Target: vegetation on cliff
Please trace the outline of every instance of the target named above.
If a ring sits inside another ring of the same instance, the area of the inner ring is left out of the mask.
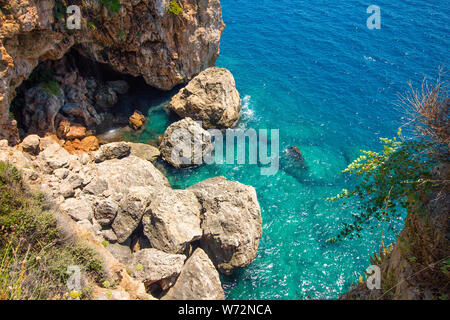
[[[68,244],[60,235],[52,211],[48,207],[42,195],[34,193],[25,186],[21,178],[21,173],[13,166],[4,162],[0,162],[0,300],[11,299],[17,300],[22,299],[62,299],[84,297],[90,296],[88,291],[80,293],[69,292],[66,283],[70,275],[67,271],[69,266],[78,266],[94,280],[100,280],[103,274],[101,262],[92,250],[81,242]]]
[[[401,105],[410,119],[405,127],[412,128],[410,139],[403,136],[400,129],[397,137],[390,139],[381,139],[383,147],[382,152],[366,151],[343,171],[355,177],[356,185],[352,190],[345,190],[340,194],[327,200],[332,201],[352,198],[357,200],[360,214],[354,216],[353,223],[344,225],[342,232],[329,242],[334,242],[346,237],[359,236],[365,225],[377,220],[383,224],[391,226],[392,219],[401,217],[398,209],[403,208],[407,210],[404,230],[399,234],[397,243],[386,247],[382,238],[380,251],[369,261],[381,268],[382,284],[381,290],[368,291],[360,277],[361,284],[344,297],[354,299],[448,299],[450,290],[450,249],[448,236],[449,231],[450,193],[449,183],[450,175],[450,99],[448,87],[440,78],[432,85],[424,81],[420,90],[416,90],[411,86],[409,93],[401,99]]]

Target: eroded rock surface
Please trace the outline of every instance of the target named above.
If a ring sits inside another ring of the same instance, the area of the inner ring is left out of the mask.
[[[213,67],[205,70],[189,82],[187,86],[180,90],[178,94],[173,97],[168,106],[169,109],[177,114],[182,118],[189,117],[196,121],[201,121],[204,128],[226,128],[233,127],[238,121],[240,117],[241,105],[240,93],[236,90],[234,76],[226,69]]]
[[[205,130],[196,122],[190,118],[186,118],[182,120],[174,123],[168,127],[163,136],[159,146],[163,159],[176,168],[202,165],[207,158],[211,155],[214,149],[211,140],[211,134]]]
[[[163,300],[224,300],[225,298],[218,273],[216,269],[206,253],[199,247],[186,262],[181,271],[176,283],[163,298]]]
[[[31,73],[39,61],[59,59],[75,45],[80,53],[95,61],[107,64],[119,72],[136,76],[142,76],[149,85],[166,90],[185,82],[206,68],[214,65],[219,53],[219,42],[224,27],[221,8],[219,0],[184,0],[182,11],[177,17],[168,11],[169,1],[142,0],[138,1],[121,1],[122,6],[117,13],[110,12],[97,1],[87,2],[82,8],[82,30],[68,31],[65,20],[54,15],[55,0],[10,0],[7,9],[2,8],[3,15],[0,16],[0,95],[0,138],[9,138],[11,143],[17,143],[18,136],[17,123],[9,117],[9,105],[14,96],[14,91]]]
[[[144,233],[148,238],[154,248],[170,253],[183,253],[189,244],[201,238],[202,232],[200,225],[201,206],[193,192],[184,190],[174,190],[167,188],[159,192],[152,201],[143,220]]]
[[[262,235],[262,221],[260,209],[255,189],[237,182],[230,181],[223,177],[218,177],[203,181],[187,189],[193,191],[199,200],[203,208],[203,216],[201,226],[203,230],[203,236],[201,240],[201,246],[206,251],[220,271],[226,274],[231,273],[234,269],[247,266],[255,259],[257,252],[260,239]]]

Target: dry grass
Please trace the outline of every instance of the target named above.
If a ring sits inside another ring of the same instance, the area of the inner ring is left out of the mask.
[[[415,90],[411,83],[409,92],[400,97],[400,101],[399,105],[406,113],[409,118],[409,125],[412,126],[415,132],[418,136],[428,138],[438,145],[443,157],[449,158],[450,154],[450,113],[449,115],[450,101],[449,88],[447,82],[442,79],[443,72],[441,70],[435,82],[431,82],[424,79],[420,88]]]
[[[51,299],[70,299],[70,293],[66,283],[70,275],[67,271],[69,266],[78,265],[87,277],[100,282],[103,275],[102,265],[92,249],[80,242],[69,244],[61,239],[53,213],[46,205],[45,200],[42,196],[33,193],[23,185],[20,173],[17,169],[8,163],[0,162],[0,300],[28,300]],[[87,290],[81,298],[89,298]]]

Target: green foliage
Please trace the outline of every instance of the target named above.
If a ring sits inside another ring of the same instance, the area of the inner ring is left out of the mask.
[[[336,201],[346,199],[355,199],[357,203],[357,208],[360,213],[353,215],[353,223],[349,224],[345,223],[342,231],[337,237],[329,240],[331,243],[346,237],[360,236],[364,224],[369,224],[373,218],[379,221],[385,221],[389,223],[393,218],[400,218],[399,208],[406,208],[410,205],[414,206],[419,203],[419,196],[416,191],[419,186],[424,187],[426,192],[431,192],[432,183],[429,179],[432,171],[438,162],[429,151],[435,146],[426,140],[413,140],[407,141],[403,140],[400,129],[397,137],[390,139],[381,138],[383,148],[382,152],[368,151],[362,151],[362,155],[352,163],[343,172],[351,175],[356,181],[356,186],[351,190],[343,190],[341,194],[327,199],[329,201]]]
[[[120,9],[122,6],[120,2],[120,0],[100,0],[100,3],[107,8],[110,12],[115,13],[117,13]]]
[[[67,9],[65,3],[64,5],[63,1],[57,0],[56,2],[55,0],[54,13],[55,20],[63,20],[65,17]]]
[[[25,187],[22,181],[20,172],[13,166],[4,162],[0,162],[0,300],[7,299],[63,299],[69,295],[66,283],[69,276],[67,272],[68,266],[77,265],[93,279],[99,280],[103,277],[102,264],[92,249],[82,242],[67,244],[62,244],[56,222],[52,212],[47,209],[45,200],[42,195],[33,193]],[[82,295],[86,297],[87,292]]]
[[[42,90],[47,93],[51,95],[60,95],[60,87],[59,83],[56,79],[54,74],[52,70],[44,66],[40,66],[33,71],[29,78],[26,82],[26,87],[32,87],[38,84],[41,84]]]
[[[53,81],[51,81],[42,83],[42,89],[49,94],[58,96],[60,93],[60,87],[59,83],[55,80]]]
[[[171,0],[169,3],[169,12],[177,16],[182,13],[182,9],[177,0]]]

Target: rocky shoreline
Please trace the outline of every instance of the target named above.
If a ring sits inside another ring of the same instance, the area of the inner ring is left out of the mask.
[[[261,212],[254,188],[219,177],[201,182],[185,190],[172,189],[167,179],[154,165],[160,158],[175,167],[179,167],[172,159],[173,144],[171,130],[184,127],[196,134],[207,135],[204,129],[232,127],[239,120],[241,108],[240,96],[235,87],[234,78],[228,70],[213,67],[219,52],[219,41],[224,28],[219,0],[183,1],[182,11],[177,14],[169,12],[169,1],[146,0],[129,2],[121,1],[119,10],[115,12],[96,2],[84,2],[81,11],[83,18],[81,31],[68,31],[55,0],[14,0],[1,10],[0,47],[0,161],[9,162],[21,170],[24,181],[51,201],[61,231],[69,238],[80,238],[88,242],[102,259],[107,275],[119,285],[110,291],[94,283],[93,299],[225,299],[218,272],[228,274],[251,263],[255,259],[262,232]],[[160,139],[159,147],[129,142],[107,143],[97,138],[98,129],[111,123],[129,126],[130,130],[140,130],[146,121],[145,116],[137,111],[123,118],[113,116],[120,95],[126,94],[130,86],[125,80],[103,79],[75,60],[72,51],[94,63],[106,65],[117,73],[143,78],[148,85],[165,90],[192,81],[171,100],[168,109],[182,119],[173,124]],[[211,141],[205,140],[202,155],[212,151]],[[198,159],[192,158],[192,165],[198,165]]]
[[[218,177],[201,182],[186,190],[171,190],[168,180],[152,163],[146,153],[132,153],[132,149],[136,150],[136,144],[122,142],[103,145],[97,152],[72,155],[63,148],[55,137],[28,136],[19,146],[9,147],[6,140],[1,141],[0,161],[10,162],[22,170],[25,181],[38,189],[50,199],[57,209],[57,215],[69,216],[86,237],[98,245],[103,244],[112,255],[109,259],[113,265],[122,264],[131,272],[131,279],[143,283],[149,294],[154,293],[159,298],[208,299],[224,299],[218,271],[227,274],[238,268],[247,266],[254,260],[262,233],[262,221],[255,188]]]

